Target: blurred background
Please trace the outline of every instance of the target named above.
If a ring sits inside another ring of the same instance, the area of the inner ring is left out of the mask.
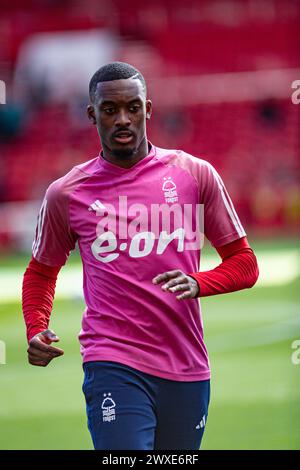
[[[50,326],[60,336],[65,355],[44,369],[27,365],[25,332],[20,305],[22,275],[29,260],[38,209],[48,184],[68,171],[73,166],[95,157],[99,151],[98,135],[86,116],[89,79],[102,64],[115,60],[130,62],[144,73],[154,108],[148,131],[149,139],[157,146],[182,149],[211,162],[222,176],[258,258],[260,269],[260,280],[253,290],[202,300],[204,323],[213,376],[210,414],[203,442],[203,449],[300,449],[300,355],[296,351],[300,336],[299,299],[300,258],[299,239],[300,217],[300,106],[292,102],[293,82],[300,79],[300,0],[154,0],[150,2],[133,0],[11,0],[1,2],[0,25],[0,80],[5,83],[6,100],[0,99],[0,332],[0,449],[87,449],[92,447],[86,426],[85,406],[81,389],[82,378],[81,361],[77,339],[83,307],[81,291],[81,267],[78,254],[74,253],[61,272]],[[221,262],[206,243],[203,270]]]

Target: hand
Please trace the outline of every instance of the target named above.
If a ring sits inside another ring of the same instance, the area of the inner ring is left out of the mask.
[[[179,270],[173,270],[158,275],[153,278],[152,282],[155,284],[159,284],[164,281],[168,281],[161,286],[162,290],[167,291],[173,293],[177,292],[182,291],[182,293],[176,296],[176,299],[181,300],[183,299],[194,298],[198,295],[199,291],[199,287],[197,281],[193,278],[185,274]]]
[[[51,361],[51,360],[64,354],[64,350],[49,345],[53,342],[57,342],[60,340],[53,331],[47,329],[31,338],[29,344],[29,348],[27,349],[28,355],[28,360],[30,364],[43,367],[47,366]]]

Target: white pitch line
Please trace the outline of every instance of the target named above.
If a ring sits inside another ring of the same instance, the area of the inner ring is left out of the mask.
[[[274,253],[266,251],[257,253],[260,275],[256,287],[275,286],[287,285],[297,279],[300,275],[300,250],[294,249],[289,250],[279,250]],[[56,294],[56,299],[77,298],[82,298],[82,269],[81,265],[67,265],[60,273],[57,281]],[[23,272],[19,267],[5,268],[0,268],[0,303],[20,301],[21,297]],[[201,263],[201,271],[211,269],[220,264],[220,259],[216,256],[203,256]]]
[[[299,306],[295,307],[295,313],[293,316],[286,320],[255,328],[244,329],[233,333],[224,333],[213,336],[207,341],[208,345],[208,349],[210,353],[221,353],[257,347],[272,344],[286,340],[300,338],[300,323]]]
[[[300,276],[300,250],[296,249],[289,250],[278,250],[276,253],[267,251],[263,252],[259,251],[256,253],[259,269],[259,278],[256,287],[275,286],[285,285],[291,283]],[[201,265],[201,270],[208,270],[213,268],[218,264],[220,264],[220,258],[213,256],[203,258]]]

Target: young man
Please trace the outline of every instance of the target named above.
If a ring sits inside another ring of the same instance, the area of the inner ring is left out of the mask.
[[[117,62],[100,67],[90,81],[90,103],[87,109],[88,117],[97,128],[103,149],[96,158],[78,166],[49,186],[39,214],[32,258],[24,275],[23,288],[23,309],[27,330],[29,363],[44,367],[54,358],[63,354],[62,350],[50,344],[60,340],[48,327],[58,272],[78,242],[84,269],[83,287],[86,305],[79,337],[83,359],[84,376],[83,391],[85,395],[89,429],[96,449],[180,449],[199,450],[207,418],[210,393],[210,373],[208,357],[203,338],[203,328],[198,297],[235,291],[253,286],[258,276],[257,262],[220,176],[208,162],[180,151],[157,148],[146,139],[146,120],[151,118],[152,102],[147,98],[145,80],[138,70],[128,64]],[[201,208],[204,219],[204,232],[221,257],[223,262],[213,270],[199,273],[199,260],[201,244]]]

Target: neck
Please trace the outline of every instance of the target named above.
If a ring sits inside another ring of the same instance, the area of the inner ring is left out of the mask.
[[[112,153],[110,149],[103,144],[103,158],[111,163],[112,163],[123,168],[129,168],[135,165],[139,161],[146,157],[149,152],[148,144],[146,136],[142,141],[138,148],[129,156],[118,156]]]

